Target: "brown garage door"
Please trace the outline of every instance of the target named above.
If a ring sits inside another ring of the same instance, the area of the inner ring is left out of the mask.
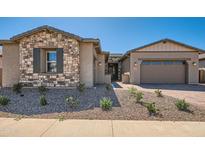
[[[141,67],[141,83],[185,83],[186,69],[185,63],[182,61],[143,61]]]

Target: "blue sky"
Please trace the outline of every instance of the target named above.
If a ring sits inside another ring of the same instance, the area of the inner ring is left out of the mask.
[[[205,49],[205,18],[118,18],[120,17],[112,18],[78,18],[73,18],[0,18],[0,39],[8,39],[14,35],[15,35],[39,26],[46,25],[54,26],[55,27],[83,37],[96,38],[100,38],[101,44],[103,50],[108,51],[115,53],[123,53],[130,49],[134,48],[165,38],[169,38],[178,41],[200,48]]]

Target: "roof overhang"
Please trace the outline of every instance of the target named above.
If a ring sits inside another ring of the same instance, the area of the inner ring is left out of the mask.
[[[80,36],[64,31],[47,25],[43,25],[45,26],[41,26],[28,31],[22,33],[14,36],[11,38],[10,39],[10,40],[17,41],[23,38],[34,34],[42,31],[51,31],[59,33],[70,37],[75,39],[79,41],[82,39]]]
[[[11,44],[16,43],[14,41],[10,40],[0,40],[0,45],[9,44]]]
[[[22,33],[14,36],[8,40],[0,40],[0,45],[12,43],[18,43],[22,38],[27,37],[31,35],[35,34],[42,31],[51,31],[56,32],[61,34],[72,38],[78,40],[76,41],[82,42],[93,43],[95,48],[97,52],[101,53],[102,52],[101,47],[100,41],[97,37],[96,39],[94,38],[84,38],[79,36],[62,30],[46,25],[42,26],[41,26],[28,31]]]

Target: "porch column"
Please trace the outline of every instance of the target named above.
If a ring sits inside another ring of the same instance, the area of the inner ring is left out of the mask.
[[[187,78],[187,83],[190,84],[198,84],[199,80],[198,82],[199,78],[198,65],[198,61],[188,60],[186,61],[187,65],[187,74],[186,72]]]
[[[138,59],[133,59],[131,58],[130,64],[130,68],[131,72],[130,73],[130,83],[135,84],[140,84],[140,71],[142,60]]]

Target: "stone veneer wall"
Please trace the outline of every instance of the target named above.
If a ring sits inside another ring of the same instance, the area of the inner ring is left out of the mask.
[[[79,83],[80,77],[80,67],[79,46],[79,42],[76,40],[55,32],[43,31],[38,33],[37,33],[27,37],[23,38],[20,41],[19,47],[20,53],[20,82],[26,84],[24,85],[37,86],[41,85],[50,86],[75,86]],[[33,48],[63,48],[64,52],[63,58],[64,60],[64,64],[63,73],[48,74],[46,73],[33,73]]]

